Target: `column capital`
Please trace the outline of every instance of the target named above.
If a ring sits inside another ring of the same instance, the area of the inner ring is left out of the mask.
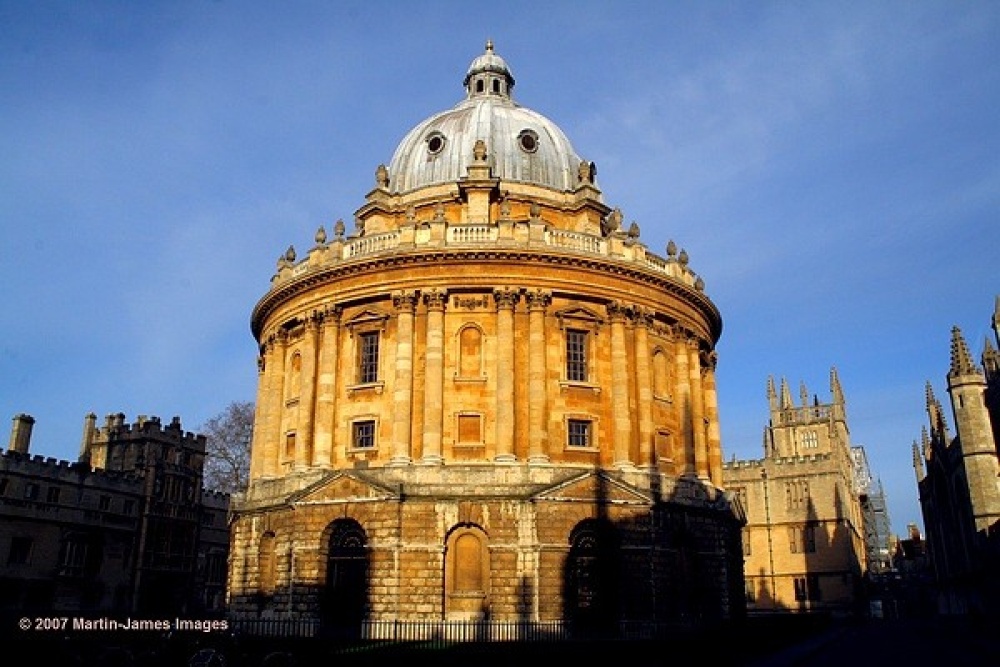
[[[444,310],[447,297],[447,290],[441,290],[434,288],[422,291],[423,300],[429,310],[443,311]]]
[[[494,300],[498,310],[505,309],[513,310],[520,297],[520,290],[516,288],[506,287],[494,289],[493,294]]]
[[[620,301],[614,300],[607,303],[605,307],[609,318],[613,322],[623,322],[629,313],[629,308],[623,303]]]
[[[533,291],[527,291],[525,294],[525,298],[529,308],[529,310],[545,310],[551,301],[551,292],[540,289],[537,289]]]
[[[414,291],[398,291],[392,294],[392,299],[394,307],[401,312],[408,312],[412,313],[415,307],[417,299],[417,293]]]
[[[654,325],[654,313],[651,309],[641,306],[635,306],[632,310],[632,316],[636,325],[645,328],[652,328]]]

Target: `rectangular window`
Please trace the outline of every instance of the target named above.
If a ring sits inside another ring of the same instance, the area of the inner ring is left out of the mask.
[[[39,485],[35,483],[29,483],[25,485],[24,498],[28,500],[34,500],[38,498],[39,492]]]
[[[353,424],[353,447],[358,449],[367,448],[373,448],[375,445],[375,420],[358,421]]]
[[[592,423],[587,420],[572,419],[568,421],[568,446],[573,447],[590,447],[592,442]]]
[[[803,530],[803,537],[804,547],[803,551],[806,553],[816,553],[815,527],[811,525],[807,525]]]
[[[806,583],[807,587],[807,594],[809,599],[815,601],[821,601],[821,594],[818,575],[808,575]]]
[[[47,490],[47,502],[52,503],[58,503],[60,498],[60,487],[50,486]]]
[[[458,415],[458,441],[464,443],[480,443],[482,438],[481,433],[481,420],[480,415]]]
[[[568,381],[581,382],[586,382],[588,378],[587,359],[587,332],[579,330],[568,330],[566,334],[566,375]]]
[[[291,432],[286,434],[285,450],[285,457],[293,457],[295,453],[296,436],[295,432]]]
[[[105,495],[101,495],[99,499],[99,511],[106,511],[110,510],[111,500],[110,496]]]
[[[32,541],[30,537],[16,536],[11,539],[7,563],[10,565],[19,565],[28,564],[30,560]]]
[[[795,600],[800,601],[804,601],[808,599],[807,595],[806,578],[798,577],[794,579]]]
[[[134,514],[135,509],[135,505],[134,501],[130,500],[125,500],[123,503],[123,507],[122,511],[124,515],[130,516]]]
[[[362,384],[373,383],[378,382],[379,337],[379,332],[364,332],[359,335],[358,382]]]
[[[742,533],[742,551],[744,556],[751,556],[751,548],[750,531],[745,529]]]

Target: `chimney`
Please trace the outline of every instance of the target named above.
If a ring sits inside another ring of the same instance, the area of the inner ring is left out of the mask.
[[[23,454],[28,454],[32,429],[35,419],[29,415],[25,414],[19,414],[14,416],[12,429],[9,446],[9,450]]]
[[[95,438],[95,434],[97,429],[96,424],[96,416],[92,411],[86,415],[84,421],[83,434],[78,461],[89,464],[90,460],[91,448]]]

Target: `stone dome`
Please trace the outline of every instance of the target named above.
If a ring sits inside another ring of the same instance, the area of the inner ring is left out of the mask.
[[[545,116],[516,103],[511,96],[514,78],[505,60],[494,53],[492,41],[486,43],[485,53],[472,60],[465,77],[466,98],[452,108],[429,117],[408,132],[398,146],[388,167],[389,189],[394,194],[406,193],[428,186],[455,182],[467,175],[466,168],[472,162],[475,142],[481,139],[486,143],[487,158],[494,178],[536,185],[560,191],[569,191],[576,187],[581,159],[562,130]]]

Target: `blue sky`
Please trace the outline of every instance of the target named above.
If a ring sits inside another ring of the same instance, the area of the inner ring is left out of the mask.
[[[192,431],[233,401],[256,398],[256,347],[249,328],[250,310],[267,289],[278,257],[287,247],[310,248],[317,227],[351,219],[404,134],[419,121],[460,101],[463,73],[490,37],[516,76],[515,100],[560,124],[581,156],[596,163],[605,200],[640,225],[642,241],[661,255],[670,239],[686,250],[724,319],[717,376],[725,458],[761,457],[768,375],[829,400],[829,369],[836,367],[845,391],[852,443],[865,446],[873,472],[885,487],[894,531],[920,520],[910,449],[925,424],[925,383],[944,399],[951,326],[961,327],[978,359],[1000,287],[996,268],[1000,238],[1000,4],[993,2],[503,2],[116,2],[0,0],[0,281],[0,416],[35,416],[32,452],[74,460],[86,413],[178,417]]]

